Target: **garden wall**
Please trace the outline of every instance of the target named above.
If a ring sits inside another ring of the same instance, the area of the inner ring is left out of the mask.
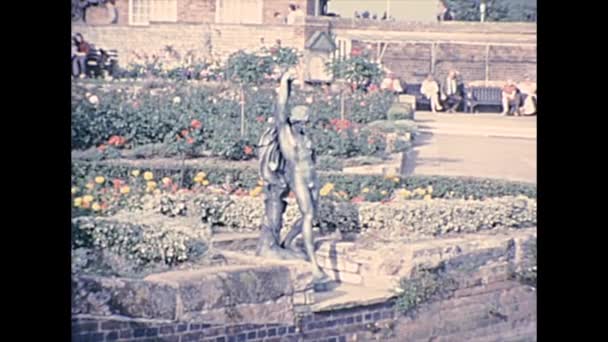
[[[282,45],[303,49],[306,41],[315,31],[330,31],[338,37],[352,42],[352,47],[369,47],[377,55],[377,43],[388,44],[382,60],[385,65],[408,82],[420,82],[428,72],[433,71],[442,79],[451,67],[460,70],[465,80],[505,80],[511,78],[519,81],[526,75],[536,78],[536,28],[534,24],[514,23],[450,23],[432,24],[396,22],[355,21],[308,17],[305,25],[272,24],[264,25],[215,24],[203,19],[177,23],[154,23],[148,26],[108,25],[93,25],[73,24],[72,31],[81,33],[90,41],[98,46],[119,50],[119,63],[125,65],[132,57],[131,51],[157,53],[169,44],[181,52],[192,50],[201,55],[214,54],[224,56],[239,49],[257,49],[260,45],[260,38],[264,38],[265,44],[273,44],[280,38]]]

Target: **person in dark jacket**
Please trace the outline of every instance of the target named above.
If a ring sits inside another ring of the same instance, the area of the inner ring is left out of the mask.
[[[458,72],[454,70],[449,71],[449,72],[445,82],[444,83],[442,89],[442,98],[443,102],[442,104],[446,108],[448,112],[452,113],[457,110],[461,103],[464,97],[464,84]]]
[[[85,41],[81,33],[76,33],[73,39],[73,42],[76,48],[75,56],[73,61],[76,65],[73,65],[73,69],[77,65],[79,71],[77,75],[86,74],[86,59],[89,52],[91,48],[89,43]]]

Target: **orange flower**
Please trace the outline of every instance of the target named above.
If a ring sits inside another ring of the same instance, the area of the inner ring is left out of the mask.
[[[246,155],[252,155],[253,153],[253,148],[250,146],[246,145],[243,150]]]
[[[202,128],[202,125],[201,121],[200,121],[196,119],[195,119],[191,121],[191,127],[195,129],[199,129]]]

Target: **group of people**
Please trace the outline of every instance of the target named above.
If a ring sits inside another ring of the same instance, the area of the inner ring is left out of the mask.
[[[517,84],[509,79],[502,89],[502,106],[503,108],[502,115],[512,115],[516,116],[536,114],[536,109],[537,93],[536,84],[528,76],[524,76],[524,81]]]
[[[383,14],[379,19],[377,13],[372,14],[368,11],[367,10],[360,13],[357,11],[354,12],[354,18],[359,19],[386,20],[391,20],[392,18],[393,17],[389,17],[386,11]]]
[[[428,74],[425,80],[422,82],[420,92],[424,96],[431,101],[431,109],[433,113],[444,110],[451,113],[457,110],[457,109],[461,104],[465,96],[464,82],[460,73],[455,70],[450,70],[445,81],[441,87],[432,74]]]
[[[433,113],[444,110],[451,113],[457,110],[465,98],[466,92],[464,82],[460,73],[455,70],[450,70],[444,82],[441,87],[432,74],[427,75],[427,78],[421,83],[420,93],[431,101],[431,110]],[[524,81],[517,84],[510,79],[502,88],[502,115],[511,115],[515,116],[530,115],[536,114],[536,85],[528,76],[524,76]]]

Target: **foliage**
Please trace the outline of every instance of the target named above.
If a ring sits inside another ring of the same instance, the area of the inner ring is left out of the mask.
[[[492,21],[523,22],[536,21],[536,0],[486,0],[486,21]],[[448,8],[454,12],[456,20],[467,21],[480,21],[480,16],[479,5],[480,1],[458,0],[447,0]]]
[[[409,104],[395,103],[389,109],[387,113],[387,119],[392,121],[399,120],[414,120],[414,112],[412,108]]]
[[[423,303],[427,302],[432,299],[442,297],[446,297],[458,287],[458,283],[453,279],[440,267],[432,268],[428,268],[421,266],[417,266],[412,272],[411,276],[407,278],[403,278],[400,283],[401,291],[396,301],[397,310],[405,314],[411,313]]]
[[[359,88],[364,87],[372,83],[379,83],[383,77],[384,73],[378,63],[373,62],[365,55],[355,55],[347,59],[334,59],[326,64],[327,71],[331,73],[335,79],[341,79],[346,81],[350,84],[354,84]]]
[[[266,78],[263,76],[268,76],[272,73],[274,64],[271,56],[262,56],[252,53],[248,53],[241,50],[230,55],[227,61],[224,71],[226,79],[238,84],[245,85],[262,83]]]

